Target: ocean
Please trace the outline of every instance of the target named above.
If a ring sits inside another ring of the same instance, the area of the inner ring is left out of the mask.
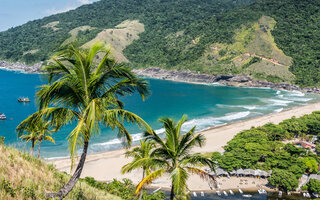
[[[136,113],[154,128],[159,134],[163,132],[162,126],[158,121],[159,117],[167,116],[179,120],[183,114],[187,114],[189,119],[182,128],[182,131],[187,131],[196,125],[196,130],[203,130],[213,126],[218,126],[234,121],[243,120],[277,112],[297,106],[316,102],[320,101],[320,96],[313,94],[306,94],[296,91],[293,92],[274,90],[266,88],[243,88],[222,86],[214,84],[210,85],[192,84],[153,79],[148,79],[150,83],[151,94],[144,103],[141,98],[136,94],[121,99],[125,102],[125,109]],[[30,74],[24,74],[16,72],[0,70],[0,111],[7,116],[7,120],[0,121],[0,136],[6,137],[5,143],[25,151],[29,151],[30,146],[20,141],[17,137],[15,129],[20,122],[37,110],[37,106],[35,102],[35,93],[41,85],[46,83],[46,78],[44,75]],[[74,125],[69,125],[53,135],[56,143],[44,142],[41,149],[41,156],[50,159],[69,156],[67,137]],[[112,131],[106,128],[102,128],[100,134],[95,136],[90,142],[89,153],[94,153],[112,150],[122,147],[122,143],[117,137],[117,131]],[[136,144],[141,138],[142,131],[135,125],[128,125],[127,127],[133,138]],[[18,103],[17,99],[22,96],[30,98],[31,103]]]

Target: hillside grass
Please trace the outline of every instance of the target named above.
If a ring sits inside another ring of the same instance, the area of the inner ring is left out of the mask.
[[[262,16],[259,20],[248,25],[239,27],[235,32],[232,43],[215,43],[210,46],[198,60],[190,65],[180,66],[183,69],[192,69],[198,71],[203,71],[207,73],[220,74],[245,74],[250,76],[255,79],[266,80],[274,82],[294,82],[295,77],[289,69],[293,59],[284,54],[283,51],[278,48],[271,33],[277,23],[273,18],[266,16]],[[251,62],[255,57],[262,58],[259,62]]]
[[[139,40],[139,34],[145,31],[144,24],[141,23],[137,20],[125,20],[114,28],[110,29],[105,29],[99,33],[98,33],[96,37],[90,41],[84,44],[83,47],[89,47],[93,44],[97,42],[100,42],[104,44],[109,48],[111,49],[111,53],[113,57],[114,56],[117,61],[122,62],[129,62],[129,60],[124,56],[123,51],[123,50],[135,40]]]
[[[12,200],[19,199],[45,199],[45,192],[56,192],[70,179],[70,175],[65,174],[58,171],[51,165],[46,164],[45,162],[34,157],[26,153],[21,152],[16,149],[0,144],[0,199]],[[120,200],[121,198],[107,193],[103,191],[90,186],[85,181],[79,181],[74,188],[65,199],[79,199],[86,200],[84,199],[96,200],[100,199],[105,200]]]

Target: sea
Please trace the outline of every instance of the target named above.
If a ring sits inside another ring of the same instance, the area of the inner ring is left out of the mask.
[[[182,128],[182,131],[186,131],[195,126],[197,131],[203,130],[215,126],[220,126],[232,122],[256,117],[272,113],[280,112],[287,109],[320,101],[320,96],[315,94],[305,94],[298,91],[291,92],[287,91],[274,90],[269,88],[249,88],[231,87],[214,84],[193,84],[154,79],[148,79],[150,84],[151,94],[144,102],[137,93],[120,99],[125,103],[125,109],[137,114],[145,120],[159,134],[165,132],[158,120],[161,117],[170,117],[178,121],[185,113],[188,117],[188,120]],[[33,74],[26,74],[10,71],[0,70],[0,113],[4,113],[7,117],[7,120],[0,121],[0,135],[5,137],[5,143],[24,151],[29,151],[30,145],[20,141],[15,130],[19,123],[37,110],[37,105],[35,101],[35,94],[41,85],[47,83],[47,78],[45,75]],[[72,124],[62,128],[59,132],[52,134],[55,140],[55,144],[48,142],[43,143],[41,149],[41,156],[46,159],[55,159],[69,156],[68,143],[68,135],[75,126]],[[117,137],[118,132],[102,126],[101,133],[94,136],[90,142],[89,153],[95,153],[108,151],[124,147],[123,146],[122,140]],[[135,125],[130,125],[126,124],[127,129],[131,133],[134,143],[137,144],[142,138],[142,129]],[[20,97],[30,97],[31,103],[20,103],[16,100]]]

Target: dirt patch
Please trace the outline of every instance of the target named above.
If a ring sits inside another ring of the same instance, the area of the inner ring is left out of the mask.
[[[56,31],[60,29],[60,28],[55,27],[59,24],[59,21],[55,21],[51,22],[41,27],[46,28],[52,28],[53,31]]]

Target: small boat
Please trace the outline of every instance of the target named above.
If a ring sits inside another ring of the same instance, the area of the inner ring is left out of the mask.
[[[282,196],[282,191],[279,191],[279,192],[278,196]]]
[[[259,189],[258,192],[260,194],[267,194],[266,190],[262,189]]]
[[[313,191],[312,195],[317,198],[319,198],[320,196],[318,193],[314,192]]]
[[[310,198],[311,198],[311,196],[308,192],[307,194],[306,192],[305,197]]]
[[[231,190],[229,190],[229,193],[232,195],[234,195],[234,192]]]
[[[221,192],[220,191],[216,191],[216,194],[219,196],[221,196]]]
[[[196,197],[197,197],[197,196],[196,192],[193,192],[193,196]]]
[[[228,193],[225,191],[223,191],[223,194],[226,196],[228,196]]]
[[[0,113],[0,120],[6,120],[6,117],[4,113]]]
[[[204,198],[204,192],[200,192],[202,198],[203,196]]]
[[[239,193],[242,194],[243,194],[243,191],[240,189],[238,189]]]
[[[19,97],[18,100],[18,102],[29,103],[30,101],[31,100],[27,97]]]
[[[251,198],[253,196],[249,194],[243,194],[245,195],[241,195],[246,198]]]

